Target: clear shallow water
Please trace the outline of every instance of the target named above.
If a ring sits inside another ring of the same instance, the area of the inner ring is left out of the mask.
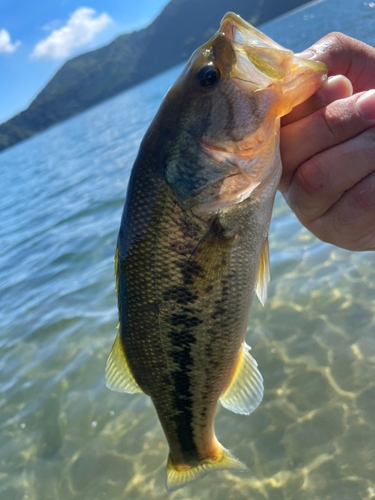
[[[118,395],[105,388],[103,376],[105,361],[115,337],[117,319],[113,273],[113,257],[128,175],[141,138],[163,95],[181,69],[176,68],[1,154],[0,162],[0,498],[5,500],[168,499],[164,487],[167,446],[152,405],[145,396]],[[169,497],[181,500],[265,499],[270,500],[361,500],[375,498],[375,253],[350,253],[321,243],[302,228],[278,195],[271,228],[271,281],[268,301],[264,309],[254,301],[247,340],[252,346],[265,380],[265,397],[259,408],[248,418],[218,408],[215,424],[220,441],[251,468],[248,474],[214,473]],[[264,31],[281,43],[299,51],[328,32],[336,29],[375,45],[375,5],[351,0],[345,6],[339,1],[322,2],[265,25]]]

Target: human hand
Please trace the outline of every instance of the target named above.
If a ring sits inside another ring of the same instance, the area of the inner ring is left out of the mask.
[[[324,241],[349,250],[375,250],[375,89],[375,63],[375,49],[359,41],[338,33],[331,33],[317,42],[300,56],[325,63],[329,71],[329,78],[317,93],[281,120],[281,154],[283,166],[283,174],[279,188],[287,202],[303,225],[319,238]]]

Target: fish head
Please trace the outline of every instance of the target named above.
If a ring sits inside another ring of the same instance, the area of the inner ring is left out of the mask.
[[[167,180],[173,188],[181,204],[186,208],[205,205],[205,210],[216,210],[243,200],[276,169],[274,158],[278,153],[279,118],[312,95],[326,78],[327,70],[324,64],[298,59],[291,50],[285,49],[235,14],[229,13],[224,17],[219,30],[208,42],[194,52],[180,76],[168,92],[165,101],[169,114],[169,144],[166,171]]]

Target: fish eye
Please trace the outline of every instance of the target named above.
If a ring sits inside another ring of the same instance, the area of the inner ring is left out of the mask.
[[[212,65],[203,65],[198,71],[196,77],[199,85],[204,88],[211,89],[217,85],[220,79],[220,71],[216,66]]]

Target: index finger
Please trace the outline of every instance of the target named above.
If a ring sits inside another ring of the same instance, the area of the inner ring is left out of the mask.
[[[318,41],[309,48],[297,56],[305,59],[309,59],[322,62],[326,64],[329,71],[328,75],[343,75],[350,79],[353,86],[354,93],[369,90],[375,88],[375,49],[367,44],[338,32],[334,32],[327,35]]]
[[[353,89],[349,79],[341,75],[329,77],[322,85],[319,90],[308,99],[294,108],[290,113],[281,118],[281,125],[282,127],[299,120],[307,116],[339,99],[343,99],[352,95]]]

